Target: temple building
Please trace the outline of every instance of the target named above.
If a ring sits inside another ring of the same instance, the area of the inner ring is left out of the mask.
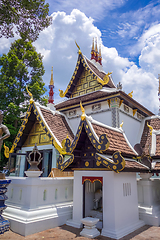
[[[10,170],[12,176],[24,177],[28,166],[26,158],[36,144],[43,157],[43,159],[38,169],[43,170],[42,177],[48,177],[53,169],[58,169],[63,173],[74,173],[73,196],[73,209],[72,218],[65,221],[68,225],[79,228],[82,227],[82,218],[90,217],[99,219],[97,226],[101,231],[101,235],[113,238],[118,239],[137,229],[145,224],[156,225],[160,225],[160,184],[158,179],[151,180],[152,174],[160,174],[160,117],[155,115],[139,103],[133,97],[133,90],[127,95],[122,89],[121,82],[116,86],[112,78],[112,72],[105,73],[102,64],[101,45],[98,52],[97,40],[93,40],[90,59],[83,55],[78,45],[78,58],[74,72],[65,90],[60,90],[60,97],[67,98],[59,103],[55,104],[53,98],[54,93],[53,70],[52,68],[48,106],[46,107],[34,102],[33,98],[30,99],[30,104],[16,138],[10,151]],[[137,181],[137,173],[140,173],[141,179]]]

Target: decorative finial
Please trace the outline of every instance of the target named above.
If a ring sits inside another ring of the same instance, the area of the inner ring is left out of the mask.
[[[59,93],[60,91],[59,95],[61,98],[65,97],[65,95],[62,89],[61,91],[59,88]]]
[[[97,38],[96,36],[95,45],[95,52],[99,53],[98,52],[97,43]]]
[[[53,76],[53,65],[51,71],[51,76],[50,85],[54,85]]]
[[[92,51],[96,50],[94,48],[94,39],[93,37],[92,47]]]
[[[124,123],[123,120],[121,124],[120,123],[120,127],[121,129]]]
[[[26,89],[30,97],[30,104],[32,104],[34,102],[32,93],[28,90],[28,86],[26,84]]]
[[[54,104],[54,98],[53,100],[54,90],[53,92],[54,87],[53,74],[53,67],[52,65],[51,74],[51,78],[49,87],[50,91],[49,92],[49,96],[48,103],[50,103]]]
[[[127,95],[132,98],[133,96],[133,91],[132,91]]]
[[[102,65],[102,61],[101,50],[101,43],[99,46],[99,52],[98,61],[100,65]]]
[[[153,127],[152,126],[148,124],[148,121],[147,123],[148,128],[149,127],[151,131],[150,130],[150,135],[152,135],[153,129]]]
[[[82,113],[81,117],[82,121],[85,120],[86,116],[85,114],[85,110],[82,105],[82,102],[80,100],[80,105]]]
[[[94,37],[93,40],[92,45],[91,56],[91,60],[94,59],[95,61],[95,55],[94,42]]]
[[[110,80],[109,75],[110,75],[114,72],[108,72],[104,77],[102,81],[100,78],[97,78],[97,81],[103,86],[107,85],[107,84],[109,81]]]
[[[80,55],[81,53],[81,51],[79,46],[75,40],[75,43],[78,49],[79,49],[78,52]]]

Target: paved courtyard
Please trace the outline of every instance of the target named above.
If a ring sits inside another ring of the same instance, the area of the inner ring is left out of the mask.
[[[43,239],[48,240],[75,240],[73,239],[80,240],[89,240],[89,238],[84,237],[80,236],[80,233],[81,229],[78,229],[64,225],[63,226],[55,228],[40,232],[40,233],[33,234],[26,237],[21,236],[11,231],[6,232],[2,235],[0,235],[0,240],[39,240]],[[147,226],[145,226],[126,236],[120,239],[123,240],[131,240],[129,239],[138,240],[160,240],[160,227],[155,227],[145,225]],[[111,238],[109,238],[100,236],[96,238],[94,239],[96,240],[111,240]]]

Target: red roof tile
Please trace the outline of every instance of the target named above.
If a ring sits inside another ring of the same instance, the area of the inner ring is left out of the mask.
[[[40,108],[41,111],[45,120],[53,133],[55,136],[59,141],[61,143],[63,139],[64,139],[68,136],[72,142],[74,136],[65,118],[65,117],[60,114],[55,113],[55,115],[50,111],[43,108]]]
[[[121,155],[130,156],[135,156],[135,154],[132,150],[128,145],[122,133],[112,130],[108,128],[97,125],[92,123],[94,130],[98,136],[99,138],[101,134],[107,134],[107,137],[110,143],[108,150],[107,148],[107,153],[108,151],[111,152],[119,151],[123,154]]]

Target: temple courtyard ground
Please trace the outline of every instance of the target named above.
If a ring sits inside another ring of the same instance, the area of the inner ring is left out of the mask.
[[[6,232],[2,235],[0,235],[0,240],[39,240],[43,239],[48,240],[75,240],[73,239],[80,240],[89,240],[89,238],[84,237],[80,236],[80,233],[81,229],[77,229],[69,226],[64,225],[59,227],[58,227],[37,233],[24,237],[15,233],[11,231]],[[149,239],[156,240],[160,240],[160,227],[148,226],[147,225],[143,227],[124,237],[120,239],[123,240],[131,240],[129,239],[138,240],[151,240]],[[100,236],[96,238],[94,239],[96,240],[111,240],[111,238],[109,238]]]

